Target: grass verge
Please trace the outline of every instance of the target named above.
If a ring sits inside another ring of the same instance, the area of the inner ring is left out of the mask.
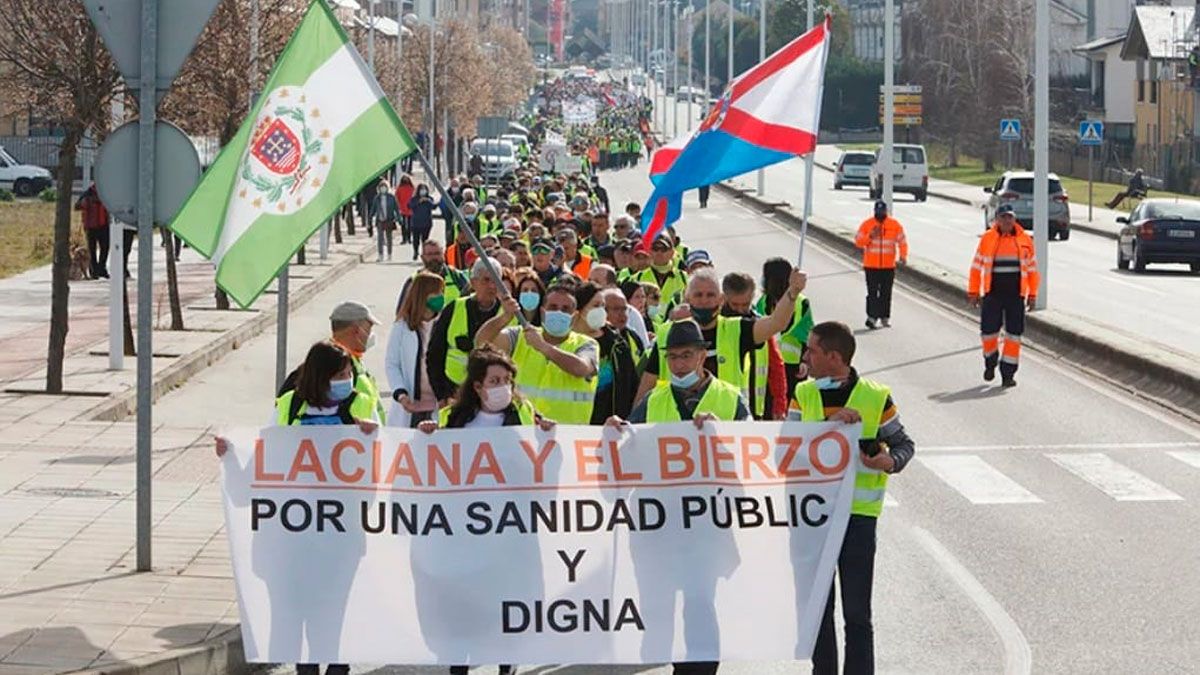
[[[8,278],[24,271],[50,263],[52,259],[54,212],[54,204],[33,200],[19,200],[12,202],[0,202],[0,278]],[[72,244],[83,244],[79,213],[72,211]]]

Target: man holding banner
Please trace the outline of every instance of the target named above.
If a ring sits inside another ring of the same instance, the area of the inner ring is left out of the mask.
[[[901,423],[888,387],[859,377],[851,363],[856,347],[855,337],[848,327],[838,322],[826,322],[813,326],[803,359],[811,378],[797,385],[790,418],[810,422],[830,420],[850,424],[863,423],[859,444],[861,466],[857,472],[850,518],[837,565],[841,588],[845,626],[845,674],[868,674],[874,672],[873,626],[870,621],[877,520],[882,511],[888,475],[900,472],[913,457],[916,449]],[[834,622],[834,591],[831,587],[812,656],[814,675],[838,675],[838,658]]]

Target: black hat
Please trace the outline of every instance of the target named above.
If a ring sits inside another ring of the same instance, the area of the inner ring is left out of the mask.
[[[888,208],[886,201],[882,200],[876,200],[874,203],[874,211],[877,212],[882,211],[886,212]]]
[[[673,322],[669,330],[666,343],[666,348],[701,345],[701,346],[706,344],[699,325],[692,319],[685,319]]]

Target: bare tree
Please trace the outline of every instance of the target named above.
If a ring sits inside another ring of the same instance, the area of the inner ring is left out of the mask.
[[[70,239],[72,192],[78,146],[88,129],[106,123],[107,105],[116,88],[119,75],[79,0],[48,2],[42,0],[6,0],[0,14],[0,79],[9,93],[44,116],[55,121],[64,131],[55,174],[57,193],[55,208],[50,335],[47,358],[46,391],[56,393],[63,391],[63,366],[66,339],[69,328],[69,293]]]

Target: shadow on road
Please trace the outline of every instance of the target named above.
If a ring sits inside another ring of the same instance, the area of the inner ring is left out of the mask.
[[[939,403],[953,403],[967,401],[987,399],[1001,396],[1006,392],[1000,387],[981,384],[969,388],[953,392],[942,392],[931,394],[926,399]]]
[[[949,357],[955,356],[968,353],[973,353],[977,352],[979,348],[975,346],[971,346],[955,350],[898,363],[886,365],[872,370],[860,372],[860,376],[873,375],[914,365],[923,364]],[[861,329],[865,332],[877,332],[866,329]]]

